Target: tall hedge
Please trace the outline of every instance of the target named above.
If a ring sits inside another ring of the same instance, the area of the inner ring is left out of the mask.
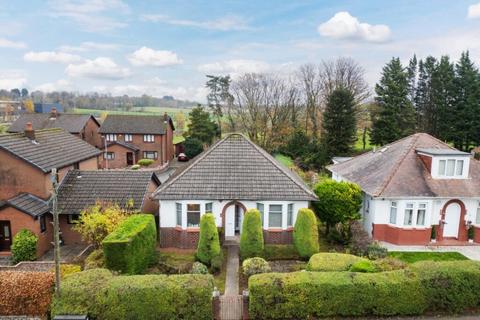
[[[259,257],[263,255],[264,247],[264,243],[262,225],[260,213],[257,209],[250,209],[245,212],[242,227],[242,231],[240,239],[240,254],[242,259],[253,257]]]
[[[200,222],[200,231],[199,240],[197,248],[196,256],[198,260],[205,264],[211,265],[211,260],[221,255],[221,250],[218,232],[215,221],[215,216],[211,213],[207,213],[202,216]]]
[[[319,251],[319,244],[317,220],[315,215],[312,210],[305,208],[301,208],[298,212],[293,233],[293,239],[294,245],[297,250],[299,254],[302,258],[308,258]]]
[[[150,214],[135,214],[126,219],[118,226],[116,230],[107,236],[102,242],[106,264],[109,269],[129,274],[135,274],[142,273],[154,259],[155,255],[156,239],[156,229],[154,217]]]
[[[320,272],[314,272],[274,273],[255,275],[249,278],[249,306],[250,316],[255,319],[302,319],[341,316],[339,317],[373,315],[377,316],[414,315],[423,313],[428,306],[419,280],[414,275],[403,270],[378,273]]]
[[[12,259],[15,264],[22,261],[32,261],[36,260],[36,254],[38,238],[33,232],[27,229],[22,229],[14,236],[11,249],[12,253]]]
[[[88,314],[91,318],[108,320],[121,319],[212,319],[212,303],[213,279],[211,275],[146,275],[124,276],[113,276],[110,271],[103,269],[94,269],[71,275],[62,284],[60,299],[54,299],[52,306],[52,317],[61,314]]]

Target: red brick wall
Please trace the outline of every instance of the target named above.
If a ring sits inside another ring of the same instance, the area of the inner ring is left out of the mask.
[[[173,247],[185,249],[193,249],[197,248],[199,237],[199,231],[193,231],[183,230],[175,228],[160,228],[160,247],[166,248],[169,247]]]
[[[91,117],[87,122],[86,126],[85,126],[83,131],[80,134],[84,136],[81,138],[90,144],[100,149],[103,149],[103,141],[100,134],[98,132],[99,126]]]
[[[73,225],[75,224],[68,224],[68,216],[66,215],[60,215],[59,218],[59,223],[61,234],[61,236],[65,244],[78,244],[83,243],[80,234],[77,232],[72,230]]]
[[[291,230],[278,230],[273,231],[269,230],[263,230],[263,235],[265,244],[292,244],[293,242],[293,229]]]
[[[430,243],[431,235],[431,228],[421,229],[405,229],[391,226],[387,224],[373,224],[373,237],[375,240],[384,241],[394,244],[403,245],[425,245]]]
[[[108,169],[113,169],[126,168],[127,166],[127,152],[132,152],[134,157],[134,162],[138,162],[138,156],[135,152],[130,149],[129,149],[117,144],[113,144],[113,145],[107,147],[107,151],[110,152],[114,152],[115,154],[115,159],[111,160],[108,160]],[[101,159],[101,163],[100,167],[104,169],[107,168],[107,160],[104,159],[103,155],[102,153]]]

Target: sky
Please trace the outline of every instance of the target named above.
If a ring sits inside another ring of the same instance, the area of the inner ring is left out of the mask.
[[[304,63],[316,63],[341,57],[352,57],[365,69],[366,78],[372,88],[379,78],[382,66],[393,57],[399,57],[406,63],[414,53],[420,58],[430,55],[439,56],[446,53],[456,60],[462,51],[469,50],[474,61],[480,66],[480,0],[399,0],[395,1],[375,0],[308,0],[282,1],[278,0],[200,1],[191,0],[167,1],[86,0],[12,1],[0,0],[0,88],[8,89],[25,86],[28,90],[94,92],[136,96],[147,94],[159,97],[169,95],[182,99],[204,102],[207,91],[205,87],[206,74],[230,74],[233,78],[244,72],[267,72],[288,74]]]

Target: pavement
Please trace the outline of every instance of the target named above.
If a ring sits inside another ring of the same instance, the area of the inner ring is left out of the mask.
[[[427,246],[419,246],[415,245],[409,246],[402,245],[402,246],[392,244],[385,242],[380,242],[382,246],[386,248],[390,251],[415,252],[457,252],[472,260],[480,261],[480,246],[473,245],[471,246],[435,246],[431,245]],[[479,317],[474,319],[480,319]]]
[[[232,245],[227,245],[228,249],[227,264],[227,270],[225,287],[225,291],[224,296],[238,296],[239,292],[239,279],[238,275],[239,269],[239,248],[238,244],[230,244]]]

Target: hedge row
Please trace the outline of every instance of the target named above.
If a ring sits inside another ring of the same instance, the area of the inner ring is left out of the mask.
[[[108,320],[113,319],[212,319],[212,302],[213,278],[209,275],[174,275],[170,276],[160,275],[113,276],[111,272],[105,269],[93,269],[71,275],[63,282],[61,290],[61,298],[55,299],[52,305],[52,317],[61,314],[88,314],[91,318]]]
[[[252,317],[260,319],[272,319],[372,315],[376,316],[411,315],[421,314],[427,311],[459,312],[480,306],[480,263],[471,261],[453,261],[449,262],[419,262],[404,270],[373,273],[339,272],[299,272],[279,274],[275,273],[255,275],[249,279],[250,303],[249,309]]]
[[[130,274],[135,274],[142,273],[153,261],[155,256],[156,238],[156,229],[154,217],[150,214],[136,214],[129,217],[120,224],[117,229],[106,237],[102,243],[107,267],[112,270]]]
[[[0,273],[0,315],[4,316],[13,315],[44,316],[48,311],[51,301],[52,294],[54,286],[54,274],[47,272],[30,272],[6,271]]]
[[[306,269],[309,271],[321,271],[325,272],[332,271],[348,271],[352,265],[361,261],[368,261],[367,259],[352,255],[348,254],[336,253],[318,253],[311,256]]]

